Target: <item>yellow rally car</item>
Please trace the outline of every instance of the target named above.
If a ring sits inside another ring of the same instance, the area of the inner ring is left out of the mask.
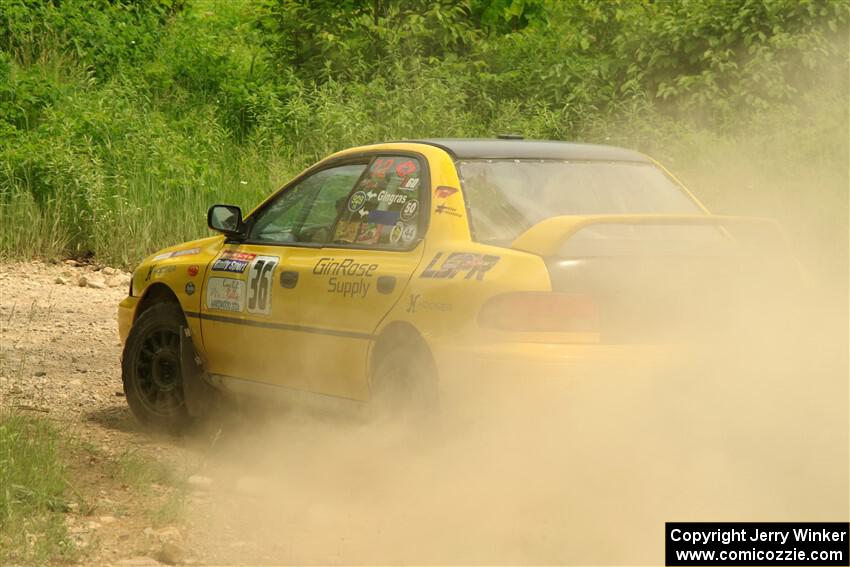
[[[687,323],[713,315],[694,311],[702,303],[677,299],[674,290],[688,286],[682,277],[700,278],[699,269],[678,270],[648,283],[630,259],[647,257],[647,249],[663,251],[659,256],[691,257],[694,250],[713,250],[728,244],[728,229],[747,220],[713,216],[658,163],[638,152],[612,147],[569,143],[495,139],[491,140],[419,140],[371,145],[338,152],[303,172],[243,218],[238,207],[217,204],[208,211],[208,225],[221,235],[177,245],[146,258],[134,272],[129,295],[118,309],[120,335],[125,344],[121,366],[128,405],[142,422],[172,427],[203,411],[210,391],[266,392],[273,386],[365,401],[385,395],[400,405],[436,398],[456,362],[480,363],[484,374],[495,367],[516,377],[628,350],[636,343],[662,343],[687,335]],[[659,320],[658,312],[678,315]]]

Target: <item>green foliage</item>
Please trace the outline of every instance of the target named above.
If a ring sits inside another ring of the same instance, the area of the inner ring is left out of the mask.
[[[470,16],[486,29],[502,33],[506,33],[522,29],[529,25],[546,22],[547,14],[542,0],[474,0],[470,6]]]
[[[0,0],[0,48],[12,53],[24,64],[31,64],[58,52],[72,56],[101,76],[106,76],[123,64],[134,64],[149,54],[157,42],[166,20],[183,6],[182,0],[150,0],[142,3],[129,0],[89,0],[83,1],[37,0]]]
[[[469,11],[464,3],[445,1],[410,0],[403,2],[388,2],[360,0],[318,2],[303,0],[260,0],[257,27],[278,68],[293,68],[302,78],[320,80],[347,80],[366,81],[375,76],[388,77],[385,67],[393,59],[417,57],[429,58],[455,56],[467,53],[480,34],[468,19]]]
[[[651,95],[664,101],[675,100],[682,112],[705,111],[718,113],[721,119],[730,119],[741,107],[764,112],[773,104],[791,101],[829,66],[847,55],[848,3],[834,0],[727,0],[711,3],[689,0],[680,2],[656,3],[647,6],[650,16],[643,19],[647,27],[642,33],[625,35],[618,40],[622,53],[634,53],[633,72]]]
[[[382,140],[431,136],[490,136],[498,132],[518,132],[530,137],[606,141],[666,152],[670,145],[710,139],[722,147],[738,128],[776,128],[773,116],[795,116],[803,102],[819,98],[834,112],[846,113],[848,0],[684,0],[680,2],[561,0],[189,0],[0,0],[0,251],[1,255],[97,255],[104,261],[127,265],[161,246],[203,235],[207,205],[228,200],[249,209],[265,194],[316,159],[343,147]],[[819,113],[820,128],[835,122]]]

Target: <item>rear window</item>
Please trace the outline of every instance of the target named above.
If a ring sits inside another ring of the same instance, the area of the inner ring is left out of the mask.
[[[407,249],[418,238],[420,229],[420,197],[422,168],[418,159],[404,156],[380,156],[375,159],[344,202],[340,203],[341,215],[334,233],[333,242],[369,246]]]
[[[633,162],[534,160],[465,160],[457,163],[476,241],[507,247],[518,236],[532,226],[550,217],[568,215],[609,214],[702,214],[702,210],[665,172],[653,164]]]

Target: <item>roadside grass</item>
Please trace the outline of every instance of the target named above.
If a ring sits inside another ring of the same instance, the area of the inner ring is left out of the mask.
[[[0,413],[0,564],[42,565],[50,563],[75,561],[79,555],[68,534],[64,520],[64,514],[70,501],[66,471],[60,457],[61,436],[47,419]]]
[[[154,483],[166,486],[178,486],[181,482],[177,471],[169,465],[145,456],[134,450],[129,450],[120,455],[116,462],[117,477],[132,488],[142,488]]]
[[[156,506],[149,509],[147,515],[155,527],[178,524],[184,519],[184,515],[187,503],[187,495],[185,489],[181,488],[175,488],[167,493],[162,501]]]
[[[187,491],[182,468],[133,450],[112,457],[92,443],[58,427],[47,418],[27,416],[0,409],[0,565],[50,565],[83,562],[101,546],[100,533],[91,533],[82,546],[68,530],[69,515],[85,519],[104,514],[133,519],[133,525],[159,527],[180,524],[183,519],[187,501]],[[112,496],[106,508],[100,500],[105,491]]]
[[[122,454],[115,463],[115,474],[120,481],[127,484],[130,489],[137,492],[144,491],[150,494],[152,486],[159,488],[154,491],[158,497],[151,501],[145,512],[146,517],[157,527],[178,523],[182,520],[186,504],[186,484],[184,480],[185,475],[172,464],[168,464],[141,454],[133,449]]]

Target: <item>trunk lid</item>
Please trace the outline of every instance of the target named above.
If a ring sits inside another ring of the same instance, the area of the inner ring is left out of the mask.
[[[596,215],[553,217],[533,226],[514,241],[512,247],[543,256],[549,271],[553,292],[591,295],[599,311],[600,339],[606,343],[634,342],[647,343],[697,341],[722,337],[754,329],[794,299],[787,294],[787,283],[799,280],[800,270],[789,254],[786,239],[775,222],[765,219],[700,215]]]

